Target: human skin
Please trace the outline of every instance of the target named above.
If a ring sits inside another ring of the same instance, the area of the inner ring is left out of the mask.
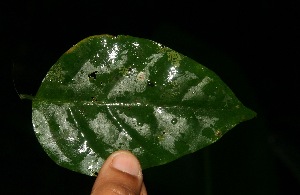
[[[141,166],[137,158],[133,154],[128,151],[120,150],[122,151],[117,151],[111,154],[104,163],[101,168],[96,179],[91,192],[91,195],[147,195],[146,188],[144,184]]]

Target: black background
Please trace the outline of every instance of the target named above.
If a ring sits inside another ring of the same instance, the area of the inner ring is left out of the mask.
[[[147,1],[102,1],[30,0],[32,1],[1,1],[0,6],[0,21],[1,109],[1,173],[0,194],[89,194],[95,178],[79,174],[60,167],[53,162],[42,149],[35,137],[31,121],[31,101],[19,99],[18,93],[35,94],[43,78],[49,69],[64,52],[84,38],[95,34],[128,35],[150,39],[163,44],[195,60],[216,72],[246,106],[257,112],[257,117],[238,125],[215,143],[206,148],[165,165],[144,170],[144,179],[149,194],[203,194],[207,195],[224,194],[300,194],[300,171],[299,134],[300,129],[299,98],[300,81],[299,58],[299,7],[296,1],[287,1],[277,2],[269,0],[237,1]]]

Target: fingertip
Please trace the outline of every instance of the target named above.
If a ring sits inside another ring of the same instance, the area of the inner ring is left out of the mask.
[[[145,184],[143,182],[140,195],[147,195],[147,192]]]
[[[113,194],[116,190],[122,194],[141,194],[145,194],[145,185],[143,188],[143,182],[142,171],[141,166],[138,159],[131,152],[122,150],[121,151],[117,151],[111,154],[104,163],[101,168],[94,184],[92,191],[92,195],[105,194]]]
[[[124,172],[137,177],[141,177],[141,168],[140,164],[138,160],[131,152],[127,151],[118,151],[112,154],[111,166],[116,169],[120,171]]]

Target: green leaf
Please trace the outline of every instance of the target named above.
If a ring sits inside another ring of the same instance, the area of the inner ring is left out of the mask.
[[[97,173],[105,159],[113,152],[120,149],[129,150],[137,156],[141,163],[143,169],[167,163],[185,155],[196,151],[215,142],[229,130],[239,123],[255,117],[256,113],[246,107],[236,98],[234,94],[215,73],[193,60],[169,48],[150,40],[128,36],[120,36],[101,35],[89,37],[81,41],[63,54],[46,75],[33,101],[32,119],[36,136],[46,152],[56,163],[71,170],[90,175]]]

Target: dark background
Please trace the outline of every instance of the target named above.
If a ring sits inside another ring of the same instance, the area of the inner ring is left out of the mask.
[[[266,194],[271,195],[300,194],[300,172],[299,133],[300,129],[299,98],[300,81],[299,58],[299,18],[299,7],[295,0],[278,2],[268,0],[238,1],[160,1],[102,1],[30,0],[22,1],[1,1],[0,6],[0,17],[1,113],[1,173],[0,194],[89,194],[95,178],[79,174],[60,167],[53,162],[42,149],[35,137],[31,121],[31,101],[19,99],[18,93],[35,94],[43,78],[49,69],[64,52],[84,38],[95,34],[128,35],[150,39],[163,44],[195,60],[216,72],[246,106],[257,112],[257,117],[238,125],[225,135],[217,142],[195,153],[191,154],[165,165],[144,170],[144,179],[149,194],[203,194],[207,195],[224,194]]]

